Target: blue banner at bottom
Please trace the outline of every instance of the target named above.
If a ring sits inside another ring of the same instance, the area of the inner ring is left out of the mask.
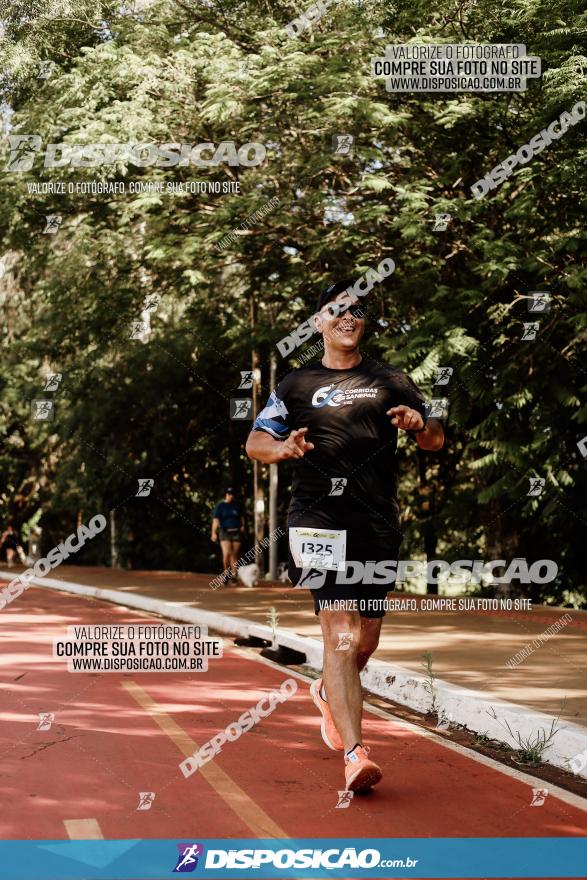
[[[13,880],[165,880],[184,874],[197,878],[271,878],[356,878],[362,880],[369,878],[515,878],[585,878],[587,874],[587,837],[553,837],[549,838],[462,838],[260,839],[161,840],[0,841],[1,876]]]

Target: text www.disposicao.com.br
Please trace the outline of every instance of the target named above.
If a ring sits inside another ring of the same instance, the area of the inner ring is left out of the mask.
[[[198,657],[154,657],[132,658],[71,658],[69,662],[73,671],[92,671],[96,672],[105,671],[193,671],[202,670],[202,659]]]

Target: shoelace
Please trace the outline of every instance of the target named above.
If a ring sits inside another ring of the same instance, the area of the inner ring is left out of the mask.
[[[370,752],[370,747],[366,746],[361,746],[361,747],[367,756],[367,758]],[[348,754],[345,753],[345,764],[347,764],[350,762],[350,758]],[[357,749],[353,749],[353,753],[355,750]]]

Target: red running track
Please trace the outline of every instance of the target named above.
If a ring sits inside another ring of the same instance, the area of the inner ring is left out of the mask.
[[[308,683],[298,679],[298,692],[236,741],[227,743],[214,760],[186,780],[177,766],[191,747],[201,746],[291,675],[287,669],[269,665],[237,650],[225,639],[225,657],[210,662],[207,673],[68,673],[64,661],[52,658],[52,638],[63,635],[68,624],[160,623],[157,618],[98,601],[33,587],[0,613],[3,635],[0,652],[0,784],[4,803],[10,806],[0,817],[0,833],[4,839],[65,839],[88,827],[74,822],[87,819],[106,838],[342,837],[439,837],[584,836],[587,832],[587,813],[550,793],[542,807],[531,807],[532,786],[541,787],[540,781],[512,777],[393,719],[366,713],[365,738],[384,771],[384,781],[369,795],[355,796],[348,809],[337,809],[338,790],[345,788],[341,756],[322,745],[318,715],[308,695]],[[56,717],[49,731],[37,731],[40,712],[53,712]],[[140,792],[156,793],[150,810],[137,810]]]

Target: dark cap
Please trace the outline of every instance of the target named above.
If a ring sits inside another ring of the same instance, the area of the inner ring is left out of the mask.
[[[225,488],[225,494],[235,494],[235,489],[232,487],[230,486]]]
[[[349,277],[330,285],[323,290],[320,294],[317,301],[316,312],[318,312],[329,302],[335,299],[337,295],[352,287],[358,279],[357,277]]]

